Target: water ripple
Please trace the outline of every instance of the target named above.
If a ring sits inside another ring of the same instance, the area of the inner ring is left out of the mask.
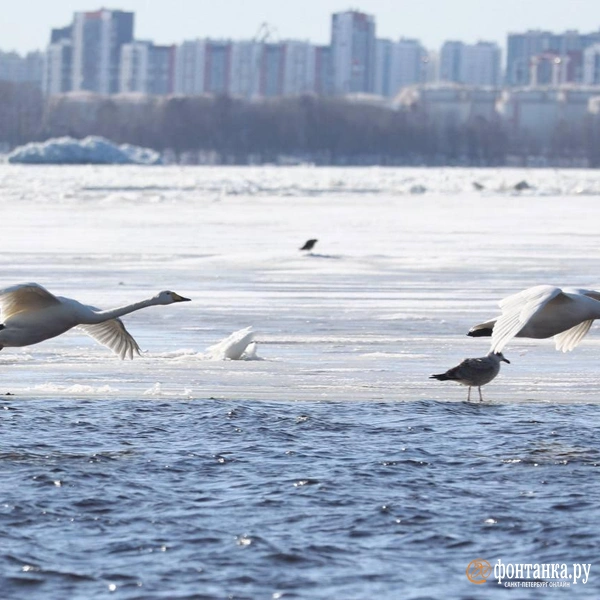
[[[125,599],[160,598],[160,589],[176,589],[173,598],[270,597],[292,598],[385,597],[410,582],[414,597],[466,597],[472,592],[460,575],[474,556],[545,560],[592,561],[598,541],[597,522],[600,493],[593,474],[600,461],[600,453],[594,423],[598,416],[597,406],[500,405],[481,407],[432,401],[408,403],[261,403],[211,400],[190,402],[106,401],[74,405],[70,399],[38,401],[11,399],[12,413],[43,412],[33,438],[28,417],[5,426],[0,462],[5,481],[0,509],[0,533],[5,541],[0,563],[6,577],[4,598],[41,597],[92,598],[115,592]],[[85,426],[87,435],[72,437],[70,424]]]

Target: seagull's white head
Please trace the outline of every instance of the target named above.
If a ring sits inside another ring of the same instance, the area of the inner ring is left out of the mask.
[[[175,292],[166,290],[168,291],[162,291],[158,294],[155,297],[156,304],[165,305],[177,302],[190,301],[190,299],[185,297],[181,296]]]

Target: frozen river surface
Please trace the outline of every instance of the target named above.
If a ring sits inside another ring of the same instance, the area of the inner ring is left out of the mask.
[[[599,383],[600,333],[596,326],[574,353],[556,353],[551,341],[514,340],[504,351],[511,361],[483,391],[485,403],[466,404],[466,388],[427,379],[468,357],[485,355],[490,340],[464,336],[472,325],[495,315],[499,298],[538,283],[600,288],[600,179],[595,171],[261,168],[24,167],[0,165],[0,288],[27,280],[100,308],[113,308],[172,288],[193,302],[147,309],[123,318],[145,353],[132,361],[121,361],[92,340],[74,332],[32,347],[0,351],[1,413],[0,428],[0,587],[3,599],[242,599],[501,598],[507,590],[493,582],[473,586],[464,574],[468,563],[477,558],[508,563],[592,563],[589,581],[564,589],[519,589],[515,598],[564,597],[598,598],[600,587]],[[259,360],[211,360],[207,349],[232,333],[252,326]],[[320,239],[310,254],[297,249],[309,238]],[[513,186],[525,179],[530,187],[519,192]]]

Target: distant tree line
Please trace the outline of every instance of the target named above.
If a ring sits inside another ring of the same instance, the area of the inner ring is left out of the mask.
[[[9,147],[13,147],[39,138],[43,121],[44,109],[44,100],[41,92],[37,86],[27,83],[17,83],[0,80],[0,143]]]
[[[530,156],[543,157],[552,161],[582,160],[593,166],[600,166],[600,118],[591,117],[583,128],[558,127],[552,135],[550,144],[541,145],[538,139],[524,131],[512,132],[500,117],[489,120],[479,117],[465,123],[437,121],[420,110],[394,110],[386,106],[335,98],[306,96],[251,101],[222,96],[169,96],[111,97],[91,95],[85,97],[69,95],[51,97],[47,102],[35,88],[26,84],[0,82],[0,142],[12,147],[28,142],[68,135],[77,138],[98,134],[118,143],[129,143],[171,153],[175,159],[206,160],[207,155],[216,163],[236,164],[277,162],[286,157],[323,164],[460,165],[504,165],[509,160],[521,160],[524,165]]]

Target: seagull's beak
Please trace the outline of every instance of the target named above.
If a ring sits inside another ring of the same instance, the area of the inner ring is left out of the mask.
[[[503,357],[504,358],[500,359],[508,364],[510,364],[510,361],[507,359]]]
[[[181,296],[178,294],[174,292],[173,292],[172,296],[174,301],[177,302],[191,301],[191,299]]]

